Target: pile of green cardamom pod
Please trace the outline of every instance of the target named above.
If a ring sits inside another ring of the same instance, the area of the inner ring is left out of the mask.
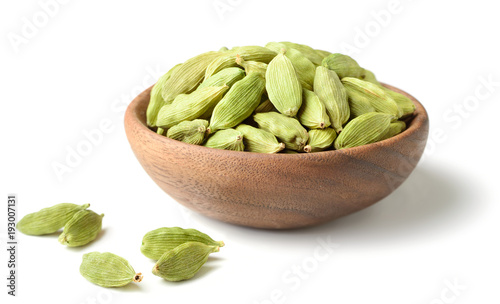
[[[152,89],[147,110],[147,125],[160,134],[184,142],[213,148],[264,153],[286,153],[313,152],[354,147],[369,144],[395,136],[405,130],[406,125],[403,120],[413,114],[415,106],[408,97],[388,89],[379,83],[372,72],[359,66],[355,60],[346,55],[314,49],[306,45],[288,42],[271,42],[264,46],[245,46],[204,53],[175,66],[159,79]]]

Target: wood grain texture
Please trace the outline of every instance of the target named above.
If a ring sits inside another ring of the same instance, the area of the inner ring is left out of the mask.
[[[306,154],[277,154],[273,155],[212,149],[184,143],[161,136],[146,127],[146,113],[151,87],[131,101],[125,116],[125,130],[132,149],[140,163],[152,179],[169,195],[183,205],[197,212],[222,221],[252,227],[278,229],[295,228],[316,225],[343,216],[370,206],[388,195],[403,183],[416,166],[423,153],[427,141],[429,124],[426,109],[413,97],[395,87],[385,86],[407,96],[416,104],[416,111],[406,131],[392,138],[369,145],[336,151],[329,151]]]

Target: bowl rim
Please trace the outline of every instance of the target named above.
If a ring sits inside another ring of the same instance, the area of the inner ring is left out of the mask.
[[[308,153],[274,153],[270,154],[245,151],[237,151],[217,149],[181,142],[156,133],[147,126],[146,119],[146,109],[149,102],[149,96],[153,85],[146,89],[133,99],[127,108],[125,116],[125,124],[137,130],[153,135],[156,141],[162,142],[166,145],[177,145],[195,151],[206,152],[209,148],[211,153],[220,154],[220,156],[243,157],[247,158],[252,157],[284,158],[288,157],[297,158],[297,157],[306,158],[322,157],[332,155],[349,153],[366,152],[372,150],[391,146],[397,142],[414,135],[422,127],[428,123],[428,115],[423,105],[414,97],[408,93],[398,88],[381,82],[383,86],[407,97],[413,102],[416,108],[414,114],[407,119],[407,126],[406,130],[399,134],[390,138],[377,142],[365,145],[337,150],[331,150]],[[140,114],[139,111],[140,107],[144,108]]]

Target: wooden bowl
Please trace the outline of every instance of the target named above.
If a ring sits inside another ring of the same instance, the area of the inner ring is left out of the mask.
[[[304,227],[320,224],[365,208],[384,198],[402,184],[416,166],[424,150],[428,135],[428,117],[424,107],[414,98],[401,90],[385,85],[389,88],[408,96],[416,105],[415,115],[408,122],[407,130],[392,138],[372,144],[348,149],[305,154],[264,154],[213,149],[184,143],[157,134],[146,127],[146,111],[150,96],[151,87],[143,92],[132,101],[125,114],[125,130],[132,149],[140,163],[153,180],[169,195],[183,205],[197,212],[222,221],[251,227],[280,229]]]

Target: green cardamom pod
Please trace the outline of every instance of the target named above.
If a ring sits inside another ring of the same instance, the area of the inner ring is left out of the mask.
[[[206,79],[198,86],[197,91],[206,87],[216,87],[226,85],[230,87],[235,83],[245,77],[245,72],[240,68],[235,67],[231,67],[222,70],[216,74]]]
[[[222,56],[213,60],[206,69],[205,74],[205,78],[208,78],[213,75],[224,69],[229,67],[233,67],[237,66],[236,60],[238,55],[242,58],[247,61],[257,61],[265,63],[269,63],[276,55],[276,53],[264,47],[258,46],[245,46],[241,47],[235,47],[228,51],[224,52]]]
[[[320,55],[322,59],[323,59],[328,56],[332,54],[332,53],[327,51],[316,49],[315,48],[315,52]]]
[[[201,116],[211,107],[219,102],[222,98],[224,94],[228,89],[227,84],[219,87],[207,87],[196,91],[190,94],[186,94],[180,95],[175,99],[173,103],[163,106],[158,115],[157,126],[167,129],[176,125],[183,121],[187,121],[199,118]]]
[[[309,153],[312,152],[317,152],[325,150],[332,146],[334,142],[337,137],[337,134],[335,130],[331,128],[326,128],[324,129],[314,129],[309,131],[309,139],[307,144],[304,148],[304,151]]]
[[[23,217],[17,224],[17,229],[21,232],[28,235],[42,235],[54,233],[63,227],[76,213],[89,207],[89,204],[79,205],[68,203],[62,203],[54,206],[42,209],[37,212],[31,213]]]
[[[406,129],[406,123],[403,121],[396,121],[391,123],[388,130],[384,134],[380,140],[388,139],[401,133]]]
[[[173,249],[182,244],[189,242],[199,242],[208,245],[222,247],[224,246],[224,242],[220,241],[215,241],[207,235],[195,229],[185,229],[178,227],[162,227],[164,228],[159,228],[146,233],[142,240],[141,251],[146,257],[157,260],[166,252]]]
[[[210,63],[215,59],[223,55],[225,52],[217,52],[211,51],[199,55],[189,59],[173,72],[169,79],[164,84],[162,90],[162,96],[165,102],[168,103],[172,102],[179,94],[188,94],[194,91],[203,80],[205,76],[205,71]]]
[[[350,56],[338,53],[336,53],[328,56],[323,59],[322,65],[334,71],[338,76],[341,79],[345,77],[352,77],[361,79],[365,78],[365,69],[359,66],[359,64],[352,58]]]
[[[376,97],[368,94],[364,91],[351,88],[351,86],[345,86],[348,97],[349,104],[350,108],[351,118],[352,119],[366,113],[374,112],[377,110],[372,106],[371,99]]]
[[[260,153],[277,153],[285,148],[285,143],[279,143],[275,136],[269,132],[264,130],[260,129],[244,124],[241,124],[235,129],[243,134],[243,140],[246,151]]]
[[[197,145],[201,145],[205,138],[206,133],[208,126],[208,120],[197,119],[192,121],[185,121],[178,124],[169,129],[166,136],[169,138],[173,139],[187,143]]]
[[[323,66],[318,66],[316,69],[316,74],[314,82],[314,91],[322,102],[324,103],[328,115],[329,115],[331,124],[337,133],[341,132],[345,123],[350,119],[350,111],[347,94],[339,78],[335,72]]]
[[[148,127],[149,126],[153,127],[156,126],[156,122],[158,113],[162,107],[168,103],[163,99],[162,95],[162,91],[165,84],[171,76],[182,64],[178,64],[171,68],[165,75],[161,76],[153,87],[150,94],[150,101],[146,113]]]
[[[302,151],[308,140],[308,134],[306,130],[297,119],[289,117],[280,113],[272,112],[268,112],[266,113],[258,113],[254,115],[254,119],[261,129],[263,129],[271,133],[285,143],[287,149]]]
[[[221,47],[219,50],[219,52],[224,52],[230,50],[226,47]]]
[[[269,99],[266,98],[263,102],[259,103],[261,104],[256,108],[254,112],[257,113],[269,112],[273,111],[277,111],[274,106]]]
[[[298,113],[297,117],[301,124],[309,128],[314,129],[322,129],[330,126],[330,120],[326,110],[325,106],[315,93],[307,89],[303,89],[303,103]]]
[[[416,109],[415,105],[411,100],[411,99],[402,94],[399,93],[391,90],[384,87],[382,87],[386,93],[388,93],[394,100],[402,112],[402,116],[399,118],[404,118],[412,115]]]
[[[158,126],[157,131],[156,133],[160,135],[164,135],[165,131],[166,130],[160,127],[159,128]]]
[[[268,96],[270,100],[279,112],[288,116],[292,117],[296,115],[302,103],[302,87],[298,78],[294,67],[291,61],[284,55],[285,51],[283,48],[282,51],[269,63],[266,74],[266,88]]]
[[[295,43],[289,42],[279,42],[281,43],[287,46],[287,47],[295,49],[299,51],[305,56],[314,64],[317,66],[321,65],[323,58],[323,56],[314,49],[309,46],[302,44]]]
[[[220,102],[215,106],[210,120],[209,133],[224,129],[231,128],[236,126],[252,114],[254,110],[258,107],[265,89],[265,81],[260,73],[250,73],[241,80],[235,83]]]
[[[390,114],[399,118],[401,117],[403,113],[389,93],[379,86],[370,82],[351,77],[347,77],[342,79],[345,89],[352,100],[356,99],[359,102],[370,103],[373,108],[378,112]]]
[[[381,85],[376,78],[373,72],[369,71],[370,70],[365,69],[365,76],[363,80],[373,83],[377,85],[381,86]]]
[[[82,264],[81,262],[80,271],[81,275],[89,281],[97,285],[104,287],[119,287],[124,286],[132,282],[141,282],[143,277],[141,273],[136,273],[127,260],[117,255],[107,252],[102,253],[98,252],[91,252],[83,255]]]
[[[267,70],[268,64],[262,62],[254,61],[248,61],[244,60],[239,54],[236,57],[236,63],[240,66],[244,68],[247,75],[253,72],[255,72],[260,73],[265,79],[265,75]]]
[[[154,266],[152,271],[154,275],[161,277],[166,280],[171,281],[180,281],[192,278],[206,262],[210,253],[218,252],[220,247],[207,245],[199,242],[188,242],[180,245],[171,250],[168,251],[163,254]]]
[[[91,210],[81,210],[76,213],[66,224],[63,231],[59,237],[58,240],[61,244],[66,245],[69,247],[75,247],[82,246],[94,240],[97,236],[100,231],[101,231],[103,214],[99,215]]]
[[[242,133],[233,129],[225,129],[216,132],[216,133],[209,137],[204,146],[211,148],[228,150],[239,151],[244,151],[243,137]]]
[[[282,48],[286,51],[285,55],[292,63],[297,74],[297,76],[303,88],[307,89],[312,90],[314,81],[316,66],[305,56],[299,51],[293,48],[289,47],[282,43],[271,42],[266,45],[266,47],[280,54]]]
[[[370,112],[357,117],[350,121],[336,139],[334,144],[336,149],[341,149],[354,147],[373,143],[381,140],[384,136],[389,128],[392,121],[396,119],[393,115],[375,112]]]

